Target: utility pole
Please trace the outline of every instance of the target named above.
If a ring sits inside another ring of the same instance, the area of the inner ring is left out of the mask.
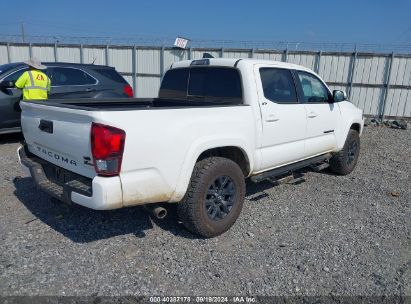
[[[25,40],[25,33],[24,24],[25,23],[21,22],[21,27],[22,41],[24,44]]]

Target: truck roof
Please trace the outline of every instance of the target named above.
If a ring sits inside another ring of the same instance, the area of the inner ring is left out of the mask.
[[[213,66],[227,66],[231,67],[236,66],[241,63],[242,64],[252,65],[259,64],[265,64],[282,68],[293,69],[313,72],[311,70],[303,66],[297,65],[292,63],[284,62],[269,60],[249,58],[202,58],[204,59],[186,60],[180,61],[172,64],[170,68],[176,68],[189,67],[193,61],[198,61],[201,66],[201,60],[207,60],[210,62],[206,65]]]

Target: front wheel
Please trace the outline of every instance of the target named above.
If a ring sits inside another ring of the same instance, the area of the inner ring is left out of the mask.
[[[330,169],[335,173],[341,175],[347,175],[353,171],[357,163],[359,155],[360,149],[360,141],[359,134],[356,130],[350,129],[345,142],[343,149],[337,153],[334,154],[330,160]]]
[[[199,161],[195,166],[186,195],[178,205],[177,210],[180,219],[188,230],[204,237],[213,237],[221,234],[228,230],[235,222],[241,212],[245,196],[245,182],[243,173],[239,166],[234,162],[228,159],[220,157],[212,157]]]

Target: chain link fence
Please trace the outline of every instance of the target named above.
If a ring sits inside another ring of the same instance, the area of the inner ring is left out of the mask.
[[[351,52],[351,51],[389,53],[393,52],[398,53],[411,53],[411,43],[405,44],[377,44],[355,43],[310,42],[298,41],[259,41],[225,40],[215,40],[193,39],[189,43],[189,47],[198,48],[219,48],[256,49],[285,50],[295,51],[299,50],[304,51],[328,51]],[[18,35],[0,34],[0,41],[12,43],[47,43],[70,44],[107,45],[119,46],[126,45],[151,46],[172,46],[175,38],[167,37],[152,37],[148,36],[115,38],[111,37],[90,37],[68,36],[24,36]]]

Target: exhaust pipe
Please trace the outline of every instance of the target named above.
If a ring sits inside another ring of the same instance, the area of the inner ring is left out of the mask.
[[[167,215],[167,210],[164,208],[156,204],[146,204],[148,205],[144,205],[144,208],[158,219],[164,219]]]

